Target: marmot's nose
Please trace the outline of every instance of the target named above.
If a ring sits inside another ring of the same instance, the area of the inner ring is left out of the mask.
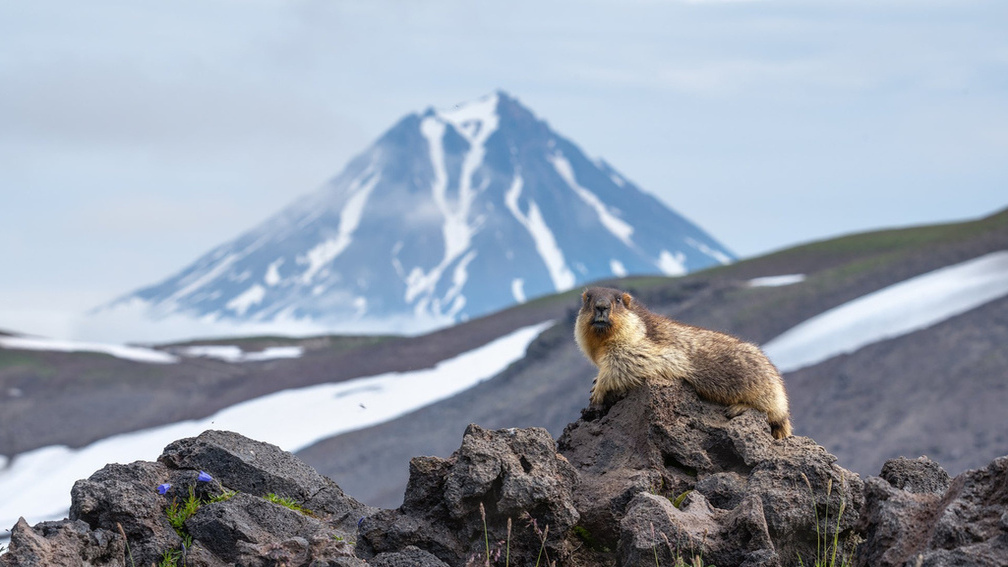
[[[610,309],[610,305],[607,301],[599,300],[595,302],[594,309],[597,316],[606,317]]]

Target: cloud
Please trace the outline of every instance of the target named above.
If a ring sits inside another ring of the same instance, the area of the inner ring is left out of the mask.
[[[178,313],[152,317],[149,305],[134,297],[127,303],[120,303],[77,317],[73,323],[72,336],[100,342],[153,344],[212,338],[275,335],[302,337],[334,333],[355,335],[388,334],[390,329],[402,335],[414,335],[451,325],[450,318],[403,316],[377,318],[318,320],[279,315],[270,321],[254,322],[238,322],[224,319],[212,320],[205,317],[198,318]]]

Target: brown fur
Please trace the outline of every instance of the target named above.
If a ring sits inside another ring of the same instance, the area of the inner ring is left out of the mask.
[[[608,396],[621,394],[647,380],[659,384],[682,379],[690,383],[703,399],[728,406],[727,415],[734,418],[750,407],[766,413],[774,438],[781,439],[791,435],[787,395],[779,372],[758,347],[725,334],[680,323],[650,312],[627,293],[609,288],[589,288],[582,294],[582,304],[575,326],[575,338],[582,351],[600,369],[591,391],[591,403],[601,405]]]

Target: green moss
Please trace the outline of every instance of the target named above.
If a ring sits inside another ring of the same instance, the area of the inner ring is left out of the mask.
[[[611,549],[600,543],[584,526],[576,525],[572,528],[573,534],[584,543],[590,550],[605,553],[610,553]]]
[[[312,517],[315,514],[310,510],[305,508],[294,500],[290,498],[278,496],[274,493],[270,493],[263,497],[269,501],[295,511]]]

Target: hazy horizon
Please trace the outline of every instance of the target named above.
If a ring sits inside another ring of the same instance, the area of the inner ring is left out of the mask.
[[[515,2],[486,4],[440,1],[417,5],[390,0],[365,3],[309,1],[133,3],[47,1],[0,5],[0,69],[7,87],[0,92],[0,251],[6,276],[0,279],[0,329],[58,336],[69,335],[72,315],[159,281],[322,185],[403,115],[471,100],[497,89],[507,91],[594,157],[599,157],[745,258],[811,240],[866,230],[978,218],[1005,208],[1008,144],[1008,4],[972,1],[807,3],[784,1]]]

